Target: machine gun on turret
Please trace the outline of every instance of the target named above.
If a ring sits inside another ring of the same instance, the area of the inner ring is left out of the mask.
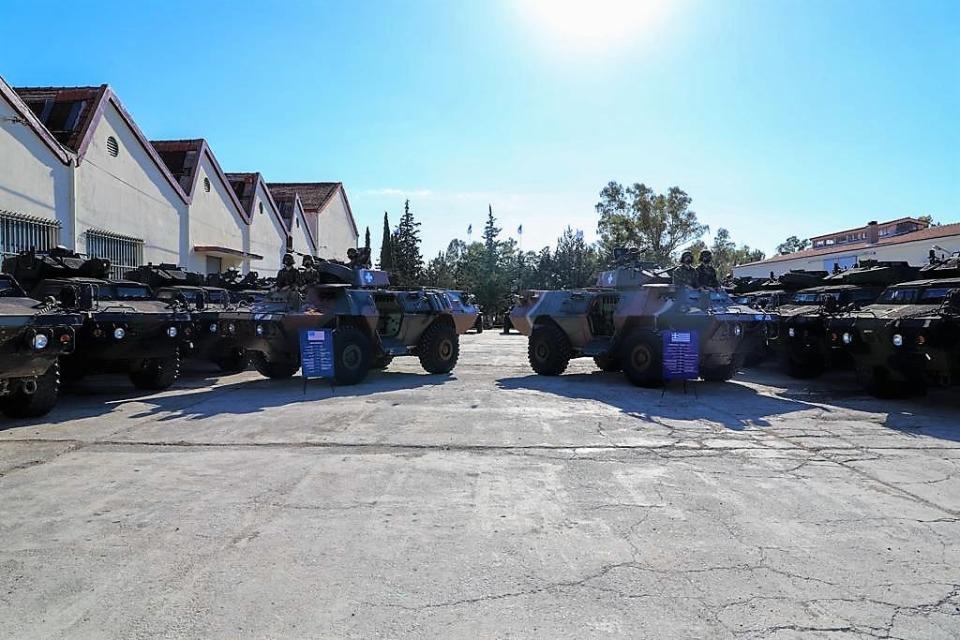
[[[652,283],[669,283],[671,280],[658,263],[642,259],[641,251],[636,248],[616,248],[609,269],[600,272],[595,286],[602,288],[633,288]]]

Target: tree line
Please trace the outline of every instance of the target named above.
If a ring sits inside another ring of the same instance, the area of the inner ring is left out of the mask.
[[[764,252],[733,241],[728,230],[719,228],[708,246],[702,239],[710,227],[699,222],[696,212],[691,208],[692,198],[677,186],[660,195],[642,182],[627,186],[611,181],[600,191],[598,204],[597,243],[586,242],[582,231],[568,226],[562,230],[554,246],[543,247],[539,251],[521,250],[515,238],[505,237],[491,206],[479,241],[451,240],[446,248],[426,261],[421,253],[420,223],[416,221],[409,200],[405,200],[403,213],[396,227],[391,227],[388,213],[384,212],[379,267],[391,273],[397,286],[426,286],[464,290],[474,294],[480,306],[489,312],[501,312],[510,307],[514,293],[526,289],[580,288],[594,284],[596,275],[612,259],[614,248],[634,247],[640,250],[641,258],[668,267],[675,265],[684,250],[693,251],[696,260],[702,250],[710,249],[718,274],[727,275],[735,264],[765,259]],[[368,228],[364,239],[368,247],[370,234]]]

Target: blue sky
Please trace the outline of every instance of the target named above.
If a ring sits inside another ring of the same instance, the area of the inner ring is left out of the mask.
[[[508,233],[524,224],[523,248],[551,245],[567,223],[594,238],[597,193],[608,180],[642,181],[661,191],[676,184],[688,191],[703,222],[730,230],[735,240],[769,251],[788,234],[809,235],[905,215],[931,214],[943,222],[960,221],[960,2],[713,1],[679,0],[667,4],[600,0],[542,3],[491,1],[52,3],[35,4],[0,0],[0,73],[13,85],[111,84],[150,138],[206,137],[227,171],[260,171],[271,181],[342,180],[362,228],[369,225],[378,246],[384,209],[395,223],[407,196],[423,225],[424,251],[429,257],[472,224],[479,231],[489,202]]]

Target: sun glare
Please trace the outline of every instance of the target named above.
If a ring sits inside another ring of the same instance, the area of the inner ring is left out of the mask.
[[[533,24],[536,33],[549,44],[571,50],[605,52],[623,48],[642,39],[656,24],[667,7],[667,1],[638,0],[516,0],[517,7],[525,20]]]

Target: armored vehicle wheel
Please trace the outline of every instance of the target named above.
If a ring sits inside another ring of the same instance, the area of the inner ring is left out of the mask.
[[[819,377],[825,371],[825,364],[820,358],[813,358],[803,361],[799,360],[789,353],[786,357],[785,368],[789,376],[799,379],[809,379]]]
[[[245,370],[247,366],[247,357],[243,350],[239,348],[235,348],[215,358],[214,362],[223,373],[236,373]]]
[[[655,386],[662,383],[662,364],[661,343],[656,334],[648,331],[638,330],[628,335],[621,349],[622,356],[621,361],[624,373],[631,383],[638,386]]]
[[[173,385],[180,376],[180,358],[179,351],[175,351],[173,355],[161,358],[150,358],[143,361],[141,368],[130,372],[128,376],[135,387],[144,390],[164,390]]]
[[[446,374],[453,370],[458,360],[459,354],[459,337],[452,326],[436,323],[427,328],[421,338],[418,345],[418,353],[421,365],[427,372],[435,374]]]
[[[384,355],[375,359],[371,368],[379,370],[384,370],[389,367],[393,360],[393,356]]]
[[[573,353],[569,340],[564,332],[554,324],[545,324],[535,328],[531,334],[528,343],[528,358],[531,366],[537,374],[552,376],[563,374]]]
[[[598,356],[594,357],[594,362],[599,369],[605,372],[618,372],[622,370],[622,366],[619,358],[607,355],[608,356]]]
[[[702,368],[700,373],[702,380],[709,382],[724,382],[729,380],[735,376],[738,368],[737,363],[733,362],[725,365],[720,365]]]
[[[36,390],[31,394],[25,393],[22,387],[8,396],[0,400],[0,406],[4,414],[12,418],[27,418],[45,416],[55,405],[59,395],[59,367],[56,362],[42,375],[36,378]]]
[[[857,377],[867,392],[876,397],[884,399],[901,399],[916,395],[926,395],[926,385],[921,381],[898,381],[890,379],[885,369],[881,367],[857,368]]]
[[[268,360],[262,356],[255,359],[255,369],[264,376],[273,379],[284,379],[292,377],[300,367],[300,363],[298,359],[290,360]]]
[[[367,336],[357,328],[350,326],[342,326],[334,331],[334,354],[335,382],[340,385],[349,385],[356,384],[364,380],[371,365],[372,356],[370,342]]]

